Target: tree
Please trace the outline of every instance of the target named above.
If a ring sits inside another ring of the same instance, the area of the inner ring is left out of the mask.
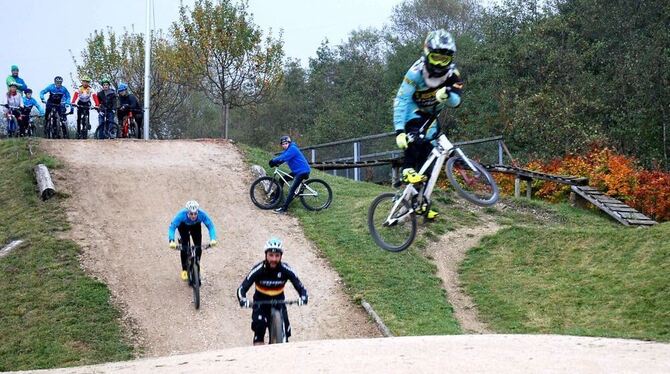
[[[282,75],[283,43],[280,35],[276,40],[270,35],[264,38],[261,31],[253,22],[252,16],[247,12],[247,3],[243,1],[236,5],[228,0],[213,1],[209,0],[197,0],[192,10],[184,5],[180,5],[179,20],[171,26],[171,34],[175,42],[180,57],[179,64],[185,84],[205,94],[209,99],[220,107],[223,135],[227,138],[226,127],[228,116],[228,108],[244,107],[261,102],[269,96],[280,81]]]
[[[104,78],[110,79],[114,86],[122,82],[128,84],[130,90],[142,101],[144,93],[144,35],[126,31],[119,36],[109,28],[106,32],[96,30],[87,40],[87,46],[81,53],[81,63],[72,57],[80,77],[84,75],[90,76],[94,82],[98,82]],[[151,76],[152,86],[150,111],[151,115],[151,136],[161,138],[178,136],[182,131],[172,126],[187,122],[188,112],[183,104],[189,95],[185,86],[179,84],[177,78],[179,72],[175,70],[175,62],[179,57],[176,50],[162,34],[158,33],[152,36],[152,52],[154,56],[151,66]]]

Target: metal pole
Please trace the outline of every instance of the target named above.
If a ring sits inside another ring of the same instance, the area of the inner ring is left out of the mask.
[[[353,146],[353,161],[355,162],[359,162],[360,160],[360,142],[354,142]],[[360,181],[360,168],[354,168],[354,180],[356,181]]]
[[[150,106],[150,95],[151,83],[150,78],[151,34],[150,14],[151,12],[151,0],[146,0],[146,21],[145,46],[145,65],[144,88],[144,109],[143,132],[143,136],[145,140],[149,140]]]
[[[311,149],[311,162],[314,163],[315,163],[316,159],[316,151],[315,149]]]
[[[503,164],[503,153],[502,144],[502,140],[500,140],[497,142],[498,146],[498,164],[501,165]]]

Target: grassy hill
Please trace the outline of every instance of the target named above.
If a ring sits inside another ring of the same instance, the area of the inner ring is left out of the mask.
[[[24,244],[0,260],[0,301],[0,371],[71,366],[132,358],[132,348],[126,343],[119,321],[119,314],[109,303],[110,293],[105,285],[85,275],[80,266],[78,256],[80,249],[74,242],[61,238],[68,227],[61,203],[65,196],[59,195],[46,202],[41,202],[36,194],[32,168],[38,163],[45,163],[51,168],[57,165],[54,160],[42,155],[30,158],[26,140],[0,140],[0,236],[0,248],[16,239],[25,240]]]
[[[566,204],[555,205],[522,199],[505,199],[493,208],[478,208],[462,201],[448,191],[436,191],[434,199],[442,217],[438,222],[424,226],[410,250],[397,254],[383,251],[374,244],[367,230],[366,217],[368,206],[377,194],[391,190],[387,187],[357,182],[315,171],[312,175],[326,180],[334,190],[334,202],[328,210],[316,213],[305,211],[299,202],[292,204],[291,213],[299,218],[307,235],[321,250],[345,281],[349,294],[355,299],[364,298],[370,302],[396,335],[457,333],[460,329],[452,315],[451,306],[447,304],[434,265],[423,249],[427,243],[447,231],[493,219],[504,227],[497,234],[484,239],[480,246],[470,251],[461,268],[461,276],[467,291],[478,304],[482,318],[497,332],[569,334],[649,339],[666,341],[670,339],[670,222],[650,228],[625,228],[598,212],[574,208]],[[250,163],[266,165],[270,155],[255,148],[244,148]]]

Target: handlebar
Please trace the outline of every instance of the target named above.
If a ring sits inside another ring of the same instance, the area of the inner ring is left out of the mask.
[[[77,108],[93,110],[98,110],[100,109],[96,106],[81,106],[77,104],[70,104],[72,107]]]
[[[212,246],[209,244],[202,246],[192,246],[194,245],[189,246],[189,248],[191,247],[195,247],[197,249],[199,247],[202,249],[206,250],[211,248]],[[177,248],[176,246],[175,250],[181,250],[181,243],[178,243]]]
[[[281,305],[301,305],[300,300],[296,299],[292,299],[294,300],[266,300],[254,301],[250,301],[248,309],[249,308],[251,308],[255,306],[266,305],[274,305],[272,306]]]

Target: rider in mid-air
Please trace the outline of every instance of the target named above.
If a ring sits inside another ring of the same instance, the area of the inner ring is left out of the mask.
[[[67,126],[66,107],[70,102],[70,92],[62,84],[64,79],[60,76],[56,76],[54,79],[54,83],[48,86],[40,92],[40,98],[43,103],[46,103],[46,114],[45,114],[47,121],[52,111],[56,110],[60,114],[61,124],[63,132],[63,136],[67,138],[68,136]],[[48,100],[45,100],[45,94],[49,94]]]
[[[269,161],[269,166],[274,167],[278,166],[285,162],[286,162],[291,170],[291,174],[294,179],[289,189],[288,194],[283,206],[275,210],[275,212],[281,214],[286,213],[288,207],[295,195],[296,190],[302,181],[308,179],[311,171],[310,167],[306,159],[296,144],[291,139],[288,135],[280,136],[280,144],[284,150],[281,154]]]
[[[178,230],[181,238],[181,249],[180,253],[182,269],[180,275],[182,280],[188,280],[187,265],[188,258],[189,236],[193,244],[197,247],[196,254],[198,263],[200,263],[202,238],[201,223],[204,223],[208,230],[210,239],[210,246],[214,247],[217,243],[216,231],[213,223],[209,216],[204,210],[200,209],[199,205],[196,201],[192,200],[186,203],[185,208],[179,211],[173,219],[169,228],[168,233],[169,247],[174,250],[177,246],[175,239],[175,230]]]
[[[265,243],[265,259],[253,266],[251,270],[237,290],[237,297],[241,307],[249,307],[251,303],[245,296],[251,285],[255,285],[254,301],[285,300],[284,289],[286,283],[289,279],[300,296],[299,300],[302,305],[306,305],[308,301],[307,291],[296,274],[290,266],[282,261],[283,249],[283,244],[280,239],[273,237]],[[264,336],[269,324],[271,313],[271,305],[263,304],[253,309],[251,328],[254,332],[253,345],[264,345]],[[291,336],[291,329],[286,306],[281,304],[284,319],[285,333],[287,338]]]
[[[431,141],[435,140],[439,132],[439,124],[437,120],[427,124],[432,117],[447,107],[454,108],[460,105],[463,85],[459,72],[453,60],[456,49],[455,41],[451,34],[443,29],[430,32],[425,39],[422,57],[414,63],[404,77],[394,101],[394,113],[393,117],[397,146],[401,149],[405,150],[402,176],[405,183],[418,183],[423,181],[424,177],[417,172],[430,155],[433,147]],[[437,218],[438,212],[431,210],[425,215],[429,219]],[[426,172],[428,176],[430,169]]]

